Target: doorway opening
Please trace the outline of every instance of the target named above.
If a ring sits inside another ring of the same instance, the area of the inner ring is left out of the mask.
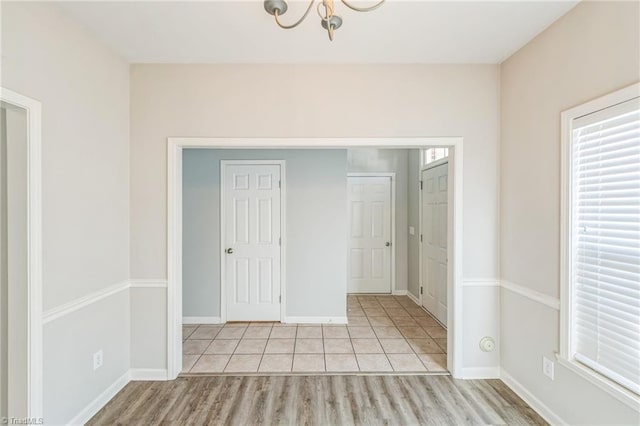
[[[367,150],[406,150],[419,154],[421,149],[434,146],[451,146],[451,190],[448,196],[454,197],[457,202],[447,203],[454,212],[444,233],[449,240],[445,249],[448,254],[446,264],[447,298],[453,302],[447,310],[449,329],[437,337],[445,349],[446,367],[455,377],[460,355],[460,343],[455,340],[460,337],[461,320],[455,318],[460,315],[461,277],[462,251],[461,216],[462,198],[462,140],[458,138],[434,138],[387,140],[287,139],[270,140],[260,139],[170,138],[169,145],[168,250],[168,340],[169,378],[176,377],[182,370],[182,321],[191,317],[182,313],[183,286],[188,286],[186,260],[189,249],[184,243],[187,234],[195,232],[185,224],[198,222],[190,218],[185,205],[192,198],[182,181],[189,179],[184,159],[192,152],[217,152],[220,169],[223,161],[235,160],[236,164],[226,166],[249,167],[246,159],[258,159],[272,163],[276,160],[286,160],[288,182],[280,184],[287,189],[287,195],[281,199],[287,210],[287,219],[279,222],[281,227],[279,239],[287,248],[282,250],[281,295],[287,294],[287,300],[282,299],[279,323],[259,324],[265,313],[255,318],[248,318],[246,313],[230,318],[228,309],[223,316],[223,305],[229,301],[229,293],[225,296],[219,291],[217,297],[219,311],[210,315],[193,315],[192,320],[210,319],[209,324],[200,320],[201,327],[188,326],[185,333],[195,333],[188,340],[198,340],[197,336],[212,333],[231,333],[243,329],[228,363],[232,364],[234,355],[242,355],[247,361],[256,349],[248,346],[267,344],[271,337],[286,340],[291,328],[296,330],[294,355],[298,354],[298,338],[310,341],[316,339],[338,345],[349,344],[359,362],[358,352],[355,347],[362,340],[377,340],[384,347],[382,340],[397,337],[384,335],[384,331],[395,332],[402,327],[408,333],[417,333],[412,336],[398,335],[398,340],[431,339],[432,335],[416,335],[427,327],[441,326],[423,312],[420,296],[421,283],[406,276],[401,281],[397,280],[399,268],[390,262],[387,270],[389,278],[376,294],[348,295],[348,268],[353,262],[349,260],[349,205],[347,194],[358,178],[375,178],[374,174],[390,176],[377,176],[384,179],[373,183],[386,191],[380,200],[370,199],[376,206],[368,210],[370,214],[384,219],[392,214],[391,203],[398,198],[389,191],[401,178],[389,171],[371,172],[360,172],[347,166],[344,153],[351,151],[362,153]],[[225,279],[236,284],[225,286],[225,290],[231,290],[236,302],[246,300],[247,291],[259,294],[259,286],[251,290],[251,283],[242,280],[247,276],[255,276],[254,281],[258,280],[260,266],[247,268],[246,253],[241,256],[233,244],[244,241],[251,234],[256,242],[261,238],[258,233],[240,225],[246,223],[269,222],[273,233],[265,237],[265,241],[273,242],[278,230],[273,221],[264,219],[279,213],[273,210],[261,219],[258,213],[249,213],[251,204],[259,205],[259,196],[243,198],[233,191],[258,191],[258,175],[265,173],[252,169],[243,170],[226,167],[228,172],[217,171],[218,182],[213,186],[221,205],[228,205],[220,210],[220,217],[217,221],[219,236],[229,232],[229,238],[217,244],[221,261],[218,276],[221,283]],[[373,232],[371,236],[386,238],[382,246],[389,251],[388,259],[398,246],[399,224],[384,221],[364,223],[359,224],[370,228],[372,224],[383,232]],[[313,167],[324,170],[332,169],[321,161],[320,156],[338,155],[342,157],[341,174],[333,170],[333,175],[340,176],[340,180],[331,181],[314,175]],[[338,285],[321,277],[318,284],[309,285],[305,283],[317,274],[329,271],[342,274]],[[334,348],[338,353],[334,354],[324,353],[324,371],[341,371],[329,366],[338,355],[346,359],[342,352],[346,348]],[[315,222],[296,225],[296,216],[305,211],[318,211]],[[308,156],[313,159],[301,167],[284,156],[294,150],[296,155]],[[255,260],[265,258],[263,270],[273,279],[274,256],[259,255]],[[291,264],[301,266],[303,279],[292,279]],[[409,175],[405,170],[404,180],[418,186],[418,172]],[[336,209],[328,212],[322,210],[327,199],[335,202]],[[367,256],[385,260],[384,252],[372,250]],[[337,305],[343,312],[329,312],[322,307],[328,304]],[[269,300],[275,300],[277,286],[268,285]],[[371,323],[386,315],[393,325]],[[407,243],[410,230],[406,218],[402,225]],[[229,323],[222,328],[223,317],[225,321],[255,321],[243,324]],[[246,371],[272,371],[262,369],[262,364],[257,364]],[[315,350],[307,348],[300,353],[311,358]],[[256,339],[239,349],[245,336]],[[350,306],[361,310],[363,315],[349,314]],[[398,210],[394,216],[408,217],[406,206],[403,211]],[[321,371],[312,369],[295,370],[295,356],[291,372]],[[231,215],[233,224],[222,224],[226,214]],[[304,175],[308,180],[303,186],[297,179]],[[314,254],[310,247],[322,247],[318,255]],[[330,293],[326,301],[314,296]],[[420,229],[420,225],[413,220],[410,228]],[[284,262],[285,255],[300,261]],[[268,352],[265,348],[260,347],[262,359]],[[278,199],[272,197],[264,205],[272,204]],[[247,180],[256,182],[255,187],[247,186]],[[331,231],[335,232],[327,240],[321,240]],[[345,336],[330,336],[330,334],[346,332]],[[386,273],[380,267],[374,276]],[[342,264],[332,263],[333,258],[339,259]],[[223,267],[227,269],[225,276],[221,275]],[[400,361],[390,357],[391,364]],[[381,309],[383,314],[378,316],[376,309]],[[339,188],[340,195],[331,191]],[[357,335],[371,332],[371,336]],[[207,344],[214,345],[217,338]],[[392,371],[399,371],[394,364]],[[416,200],[416,212],[413,216],[418,217]],[[273,285],[276,281],[265,280]],[[235,254],[240,261],[233,260]],[[299,204],[293,201],[298,197]],[[320,200],[319,195],[327,197]],[[417,319],[423,323],[418,326]],[[385,225],[389,231],[385,234]],[[269,328],[269,337],[265,334]],[[314,342],[299,342],[305,344]]]
[[[42,340],[41,211],[41,106],[39,102],[4,88],[0,88],[0,340],[0,418],[42,418]]]

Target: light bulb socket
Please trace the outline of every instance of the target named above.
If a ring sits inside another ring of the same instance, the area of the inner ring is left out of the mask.
[[[277,11],[278,16],[281,16],[285,14],[288,8],[287,3],[283,0],[264,0],[264,7],[265,11],[271,15],[275,15]]]
[[[321,25],[326,31],[330,26],[335,30],[336,30],[341,27],[342,23],[342,19],[340,16],[334,15],[327,20],[323,19],[321,21]]]

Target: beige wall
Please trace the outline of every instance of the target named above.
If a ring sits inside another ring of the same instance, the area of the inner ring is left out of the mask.
[[[40,101],[42,105],[43,275],[44,311],[52,309],[128,279],[129,271],[129,65],[99,43],[80,26],[50,4],[2,2],[2,86]],[[66,423],[127,370],[129,362],[128,298],[119,293],[97,306],[93,305],[49,323],[44,326],[44,415],[49,425]],[[104,367],[94,372],[92,368],[92,354],[100,349],[104,350]]]
[[[373,137],[464,136],[464,278],[496,278],[498,274],[498,157],[499,67],[494,65],[199,65],[148,65],[131,66],[131,277],[145,279],[166,279],[166,138],[173,136],[229,137]],[[465,333],[470,341],[476,342],[485,334],[497,336],[498,330],[479,326],[474,314],[464,320]],[[474,343],[466,349],[462,358],[479,366],[497,366],[497,356],[483,354]],[[148,368],[162,368],[165,364],[165,353],[145,353],[132,356]],[[165,319],[162,313],[155,311],[157,316],[147,323],[163,329]],[[155,329],[147,331],[151,336],[161,333]],[[148,290],[157,298],[159,290]],[[146,334],[136,326],[140,336]]]
[[[501,71],[501,230],[501,275],[503,279],[556,298],[559,294],[560,133],[560,113],[564,110],[640,80],[640,11],[638,2],[583,2],[502,64]],[[568,423],[627,423],[638,420],[638,414],[564,368],[556,364],[556,379],[553,383],[541,374],[541,358],[558,351],[558,311],[503,289],[502,294],[502,367]]]

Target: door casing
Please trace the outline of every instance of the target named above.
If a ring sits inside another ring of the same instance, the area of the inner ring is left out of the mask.
[[[286,160],[220,160],[220,258],[220,308],[221,322],[225,323],[227,319],[227,292],[225,252],[225,207],[224,202],[225,190],[225,171],[227,166],[232,165],[276,165],[280,166],[280,180],[281,184],[280,199],[280,225],[281,233],[280,256],[280,321],[285,322],[286,288],[286,256],[286,201]]]

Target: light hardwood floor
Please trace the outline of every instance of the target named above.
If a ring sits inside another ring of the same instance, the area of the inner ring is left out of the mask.
[[[444,425],[479,424],[547,424],[539,416],[499,380],[483,380],[461,381],[445,376],[231,376],[181,377],[174,381],[162,382],[131,382],[90,421],[88,425],[154,425],[158,424],[223,425],[407,425],[430,424]]]

